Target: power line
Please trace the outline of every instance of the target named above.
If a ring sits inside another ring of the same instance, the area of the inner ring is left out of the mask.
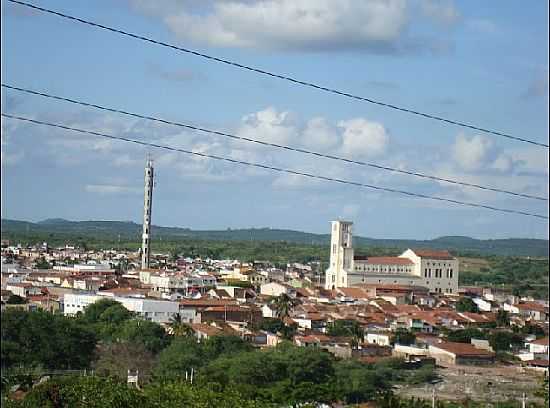
[[[426,195],[402,190],[368,184],[324,176],[283,168],[265,165],[257,163],[233,159],[228,157],[196,152],[179,148],[163,145],[117,136],[110,135],[103,133],[75,128],[63,125],[19,116],[5,113],[1,113],[2,116],[13,119],[72,131],[130,143],[162,149],[194,155],[198,156],[232,163],[260,168],[288,174],[297,175],[320,180],[333,182],[348,185],[405,195],[412,197],[427,199],[478,208],[482,208],[498,212],[523,215],[544,219],[548,219],[548,216],[516,210],[499,208],[482,204],[461,201],[435,196]]]
[[[225,59],[213,56],[140,35],[87,20],[17,0],[7,0],[13,3],[43,12],[98,28],[106,30],[136,39],[169,48],[203,58],[260,74],[291,82],[300,85],[308,87],[353,99],[385,107],[391,109],[454,125],[514,140],[548,148],[550,146],[543,143],[530,140],[493,130],[483,128],[473,125],[431,114],[421,112],[391,104],[333,89],[310,82],[304,81],[288,76],[271,72]]]
[[[438,181],[494,192],[508,194],[513,196],[544,201],[548,201],[548,198],[540,196],[522,193],[476,184],[425,174],[417,172],[399,169],[368,162],[360,161],[338,156],[326,154],[299,148],[259,140],[235,135],[223,132],[207,129],[192,125],[167,120],[156,117],[144,115],[123,110],[117,108],[113,108],[42,92],[14,86],[2,83],[2,87],[13,90],[26,93],[80,105],[110,112],[121,114],[138,118],[189,129],[215,135],[281,149],[344,162],[378,169]]]

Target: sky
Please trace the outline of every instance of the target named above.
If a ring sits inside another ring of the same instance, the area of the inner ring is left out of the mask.
[[[251,0],[165,1],[129,0],[82,2],[43,0],[34,4],[193,50],[380,101],[548,144],[548,2],[539,0],[526,3],[507,0],[497,2],[413,0]],[[428,119],[286,82],[56,17],[2,1],[2,83],[251,138],[520,193],[548,197],[548,149]],[[210,229],[269,227],[328,233],[331,219],[353,220],[355,234],[376,238],[430,239],[453,234],[482,238],[548,238],[548,220],[467,207],[251,168],[2,118],[2,218],[36,221],[57,217],[72,220],[124,220],[142,222],[144,165],[148,153],[153,157],[156,175],[152,218],[155,225]],[[534,200],[409,176],[268,147],[16,92],[2,88],[2,112],[127,138],[352,181],[548,216],[548,201]]]

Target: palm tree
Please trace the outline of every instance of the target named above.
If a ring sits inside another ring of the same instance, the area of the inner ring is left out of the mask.
[[[170,319],[168,326],[172,335],[178,337],[185,337],[194,335],[194,331],[192,327],[188,323],[184,322],[181,314],[176,312]]]
[[[288,317],[291,311],[298,303],[297,299],[290,297],[288,294],[284,293],[279,296],[272,298],[270,303],[274,306],[276,312],[278,317],[281,318]]]

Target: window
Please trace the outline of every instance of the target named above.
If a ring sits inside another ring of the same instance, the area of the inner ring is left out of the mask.
[[[336,252],[336,244],[333,244],[333,254],[337,253]]]

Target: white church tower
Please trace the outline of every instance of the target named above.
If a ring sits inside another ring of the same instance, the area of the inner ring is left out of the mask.
[[[150,260],[150,247],[151,225],[152,202],[152,198],[154,183],[154,169],[152,160],[148,158],[145,170],[144,200],[143,230],[142,233],[142,257],[141,268],[145,269],[149,268]]]
[[[352,238],[352,227],[353,223],[348,221],[332,221],[331,240],[330,264],[325,276],[325,289],[331,289],[348,286],[348,274],[353,272],[354,264],[354,254]]]

